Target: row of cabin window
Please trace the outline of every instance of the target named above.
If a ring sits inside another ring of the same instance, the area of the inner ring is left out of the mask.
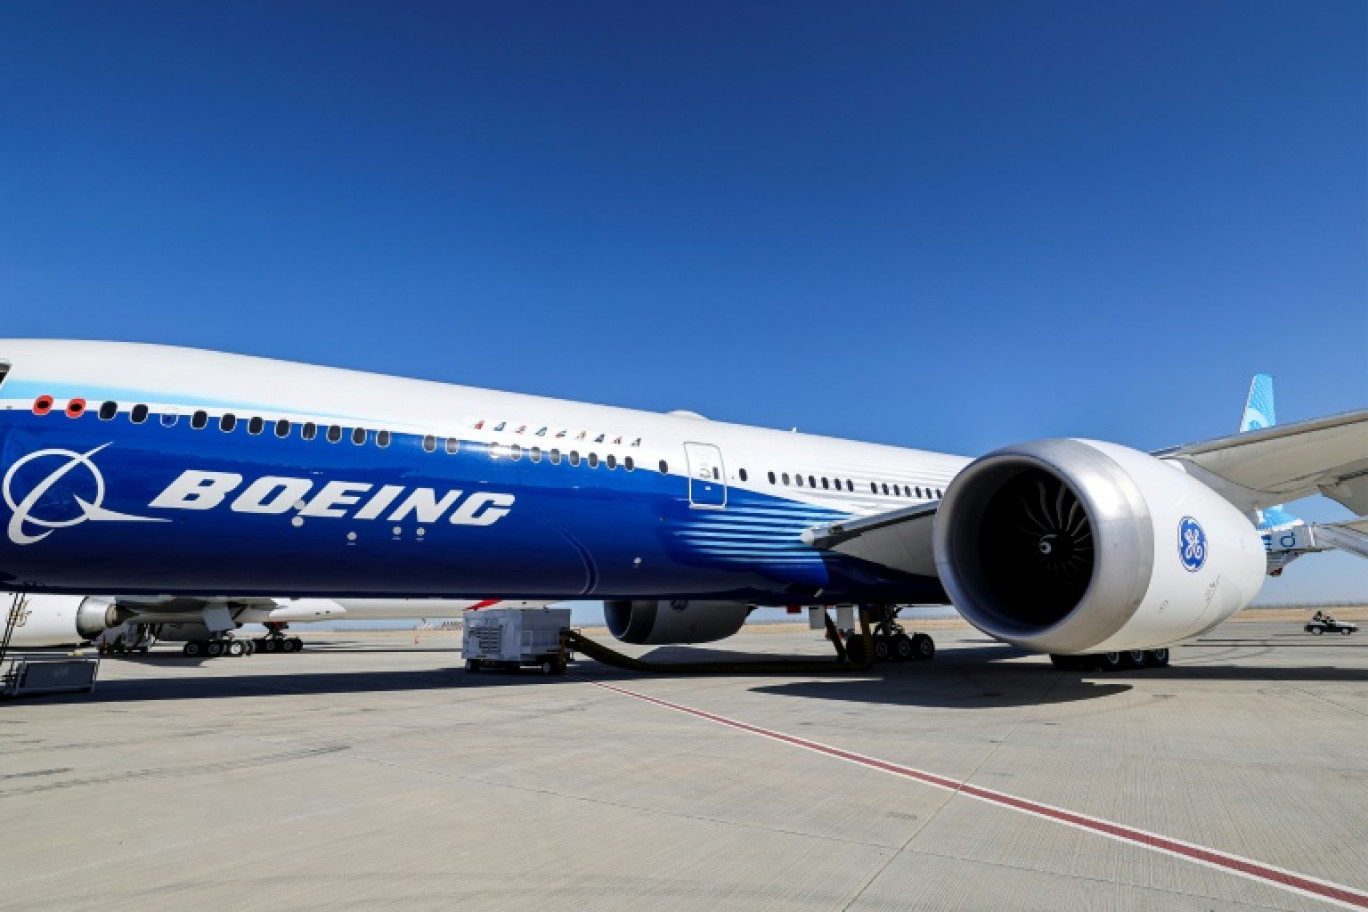
[[[525,448],[517,444],[504,445],[494,444],[491,448],[491,457],[506,456],[513,461],[520,461],[525,453],[532,463],[541,463],[544,457],[553,465],[559,465],[563,457],[561,451],[555,448],[545,451],[536,446]],[[619,462],[615,454],[609,454],[601,461],[597,453],[591,451],[583,459],[578,451],[572,450],[563,456],[571,466],[579,466],[583,460],[590,468],[597,468],[601,463],[610,470],[614,470],[620,465],[628,472],[634,471],[636,467],[635,459],[629,455]],[[424,449],[430,453],[435,449],[435,440],[429,436],[424,439]],[[662,474],[668,474],[668,463],[662,459],[657,467]],[[448,440],[448,452],[454,452],[450,444],[454,441]]]
[[[150,409],[144,404],[136,404],[130,412],[130,420],[137,425],[146,422]],[[239,421],[233,413],[225,413],[219,420],[219,429],[226,433],[232,432]],[[119,412],[116,402],[104,402],[99,411],[100,420],[111,420]],[[274,422],[274,435],[280,438],[288,437],[292,426],[288,419],[280,419]],[[260,435],[265,430],[265,420],[255,416],[247,420],[248,434]],[[330,425],[324,437],[331,443],[341,442],[345,430],[339,425]],[[191,416],[191,428],[202,429],[207,426],[209,418],[207,412],[200,410]],[[306,440],[316,439],[319,427],[311,421],[301,425],[301,437]],[[369,434],[365,428],[352,428],[351,437],[353,444],[363,445]],[[376,444],[385,449],[392,441],[391,431],[381,430],[376,433]],[[456,454],[461,446],[458,438],[445,438],[443,446],[447,454]],[[438,449],[438,439],[433,435],[426,435],[422,444],[425,451],[431,453]],[[515,462],[522,458],[523,448],[514,443],[507,448],[507,455]],[[543,452],[539,447],[531,447],[527,451],[530,460],[535,463],[542,462]],[[552,464],[560,464],[563,454],[557,449],[552,449],[545,454]],[[617,469],[619,463],[615,455],[610,454],[602,462],[609,470]],[[567,455],[570,466],[578,466],[581,462],[579,451],[570,451]],[[601,464],[598,454],[590,452],[585,460],[592,469]],[[635,471],[635,461],[630,455],[620,463],[628,472]],[[178,416],[162,415],[163,423],[173,424]],[[668,463],[661,459],[659,469],[662,474],[668,474]]]
[[[938,498],[943,497],[943,493],[938,489],[916,487],[908,485],[881,483],[870,481],[871,493],[922,499],[930,499],[933,495]],[[832,479],[807,475],[807,486],[816,489],[819,485],[824,490],[842,490],[843,483],[846,491],[854,493],[854,482],[849,479]],[[781,482],[786,486],[791,484],[790,474],[782,473],[778,476],[772,471],[767,474],[771,485]],[[798,487],[804,487],[804,475],[795,473],[791,481]],[[742,480],[745,481],[745,473],[742,469]]]
[[[227,433],[233,432],[240,421],[234,413],[226,413],[219,417],[217,424],[220,431]],[[146,421],[151,411],[146,404],[135,404],[130,411],[130,422],[140,424]],[[252,435],[260,435],[266,430],[267,420],[257,416],[252,416],[246,420],[247,432]],[[273,434],[279,438],[289,437],[293,423],[286,419],[280,419],[273,422]],[[209,414],[200,409],[192,414],[190,424],[193,429],[200,430],[209,426]],[[111,420],[118,414],[118,403],[107,401],[100,406],[98,415],[101,420]],[[312,421],[300,424],[302,440],[313,440],[318,436],[320,427]],[[328,442],[339,443],[346,433],[342,426],[331,425],[326,428],[324,436]],[[354,445],[365,445],[369,436],[369,430],[357,427],[350,430],[350,437]],[[382,448],[390,446],[393,437],[389,430],[375,431],[375,443]],[[173,426],[179,419],[179,415],[163,414],[160,419],[164,426]]]

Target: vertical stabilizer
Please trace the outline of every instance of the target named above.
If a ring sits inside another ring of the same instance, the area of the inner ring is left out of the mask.
[[[1239,431],[1244,432],[1275,426],[1276,422],[1273,386],[1273,376],[1266,374],[1256,374],[1252,379]]]
[[[1241,433],[1274,426],[1276,422],[1273,377],[1267,374],[1256,374],[1252,379],[1239,430]],[[1275,528],[1301,523],[1296,517],[1288,513],[1279,506],[1274,506],[1256,512],[1259,529]]]

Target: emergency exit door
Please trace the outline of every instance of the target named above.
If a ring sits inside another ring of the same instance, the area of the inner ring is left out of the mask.
[[[721,509],[726,507],[727,493],[724,464],[719,448],[715,445],[691,442],[684,445],[689,474],[689,497],[692,508]]]

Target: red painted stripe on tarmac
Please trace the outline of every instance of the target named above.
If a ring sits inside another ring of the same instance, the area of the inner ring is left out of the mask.
[[[602,682],[590,682],[601,688],[732,728],[954,792],[982,801],[1033,815],[1229,872],[1303,895],[1323,900],[1351,909],[1368,909],[1368,893],[1201,846],[974,785],[947,777],[852,752],[781,732],[767,729]]]

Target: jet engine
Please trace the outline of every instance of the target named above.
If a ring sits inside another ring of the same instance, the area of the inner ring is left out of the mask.
[[[1263,541],[1248,518],[1217,493],[1185,473],[1180,466],[1119,445],[1087,440],[1049,439],[1004,448],[976,460],[951,482],[937,515],[934,536],[937,569],[944,587],[963,616],[986,634],[1027,649],[1058,654],[1088,654],[1165,646],[1207,631],[1252,601],[1263,582],[1266,565]]]
[[[699,600],[639,601],[604,601],[605,622],[613,636],[624,642],[640,645],[690,644],[711,642],[729,637],[739,631],[752,607],[742,602]]]
[[[10,644],[17,648],[35,648],[77,645],[92,639],[109,627],[117,626],[125,620],[124,613],[111,600],[67,595],[34,594],[24,596]],[[3,610],[0,610],[0,625],[4,622]],[[7,607],[10,599],[6,596],[3,604]]]

